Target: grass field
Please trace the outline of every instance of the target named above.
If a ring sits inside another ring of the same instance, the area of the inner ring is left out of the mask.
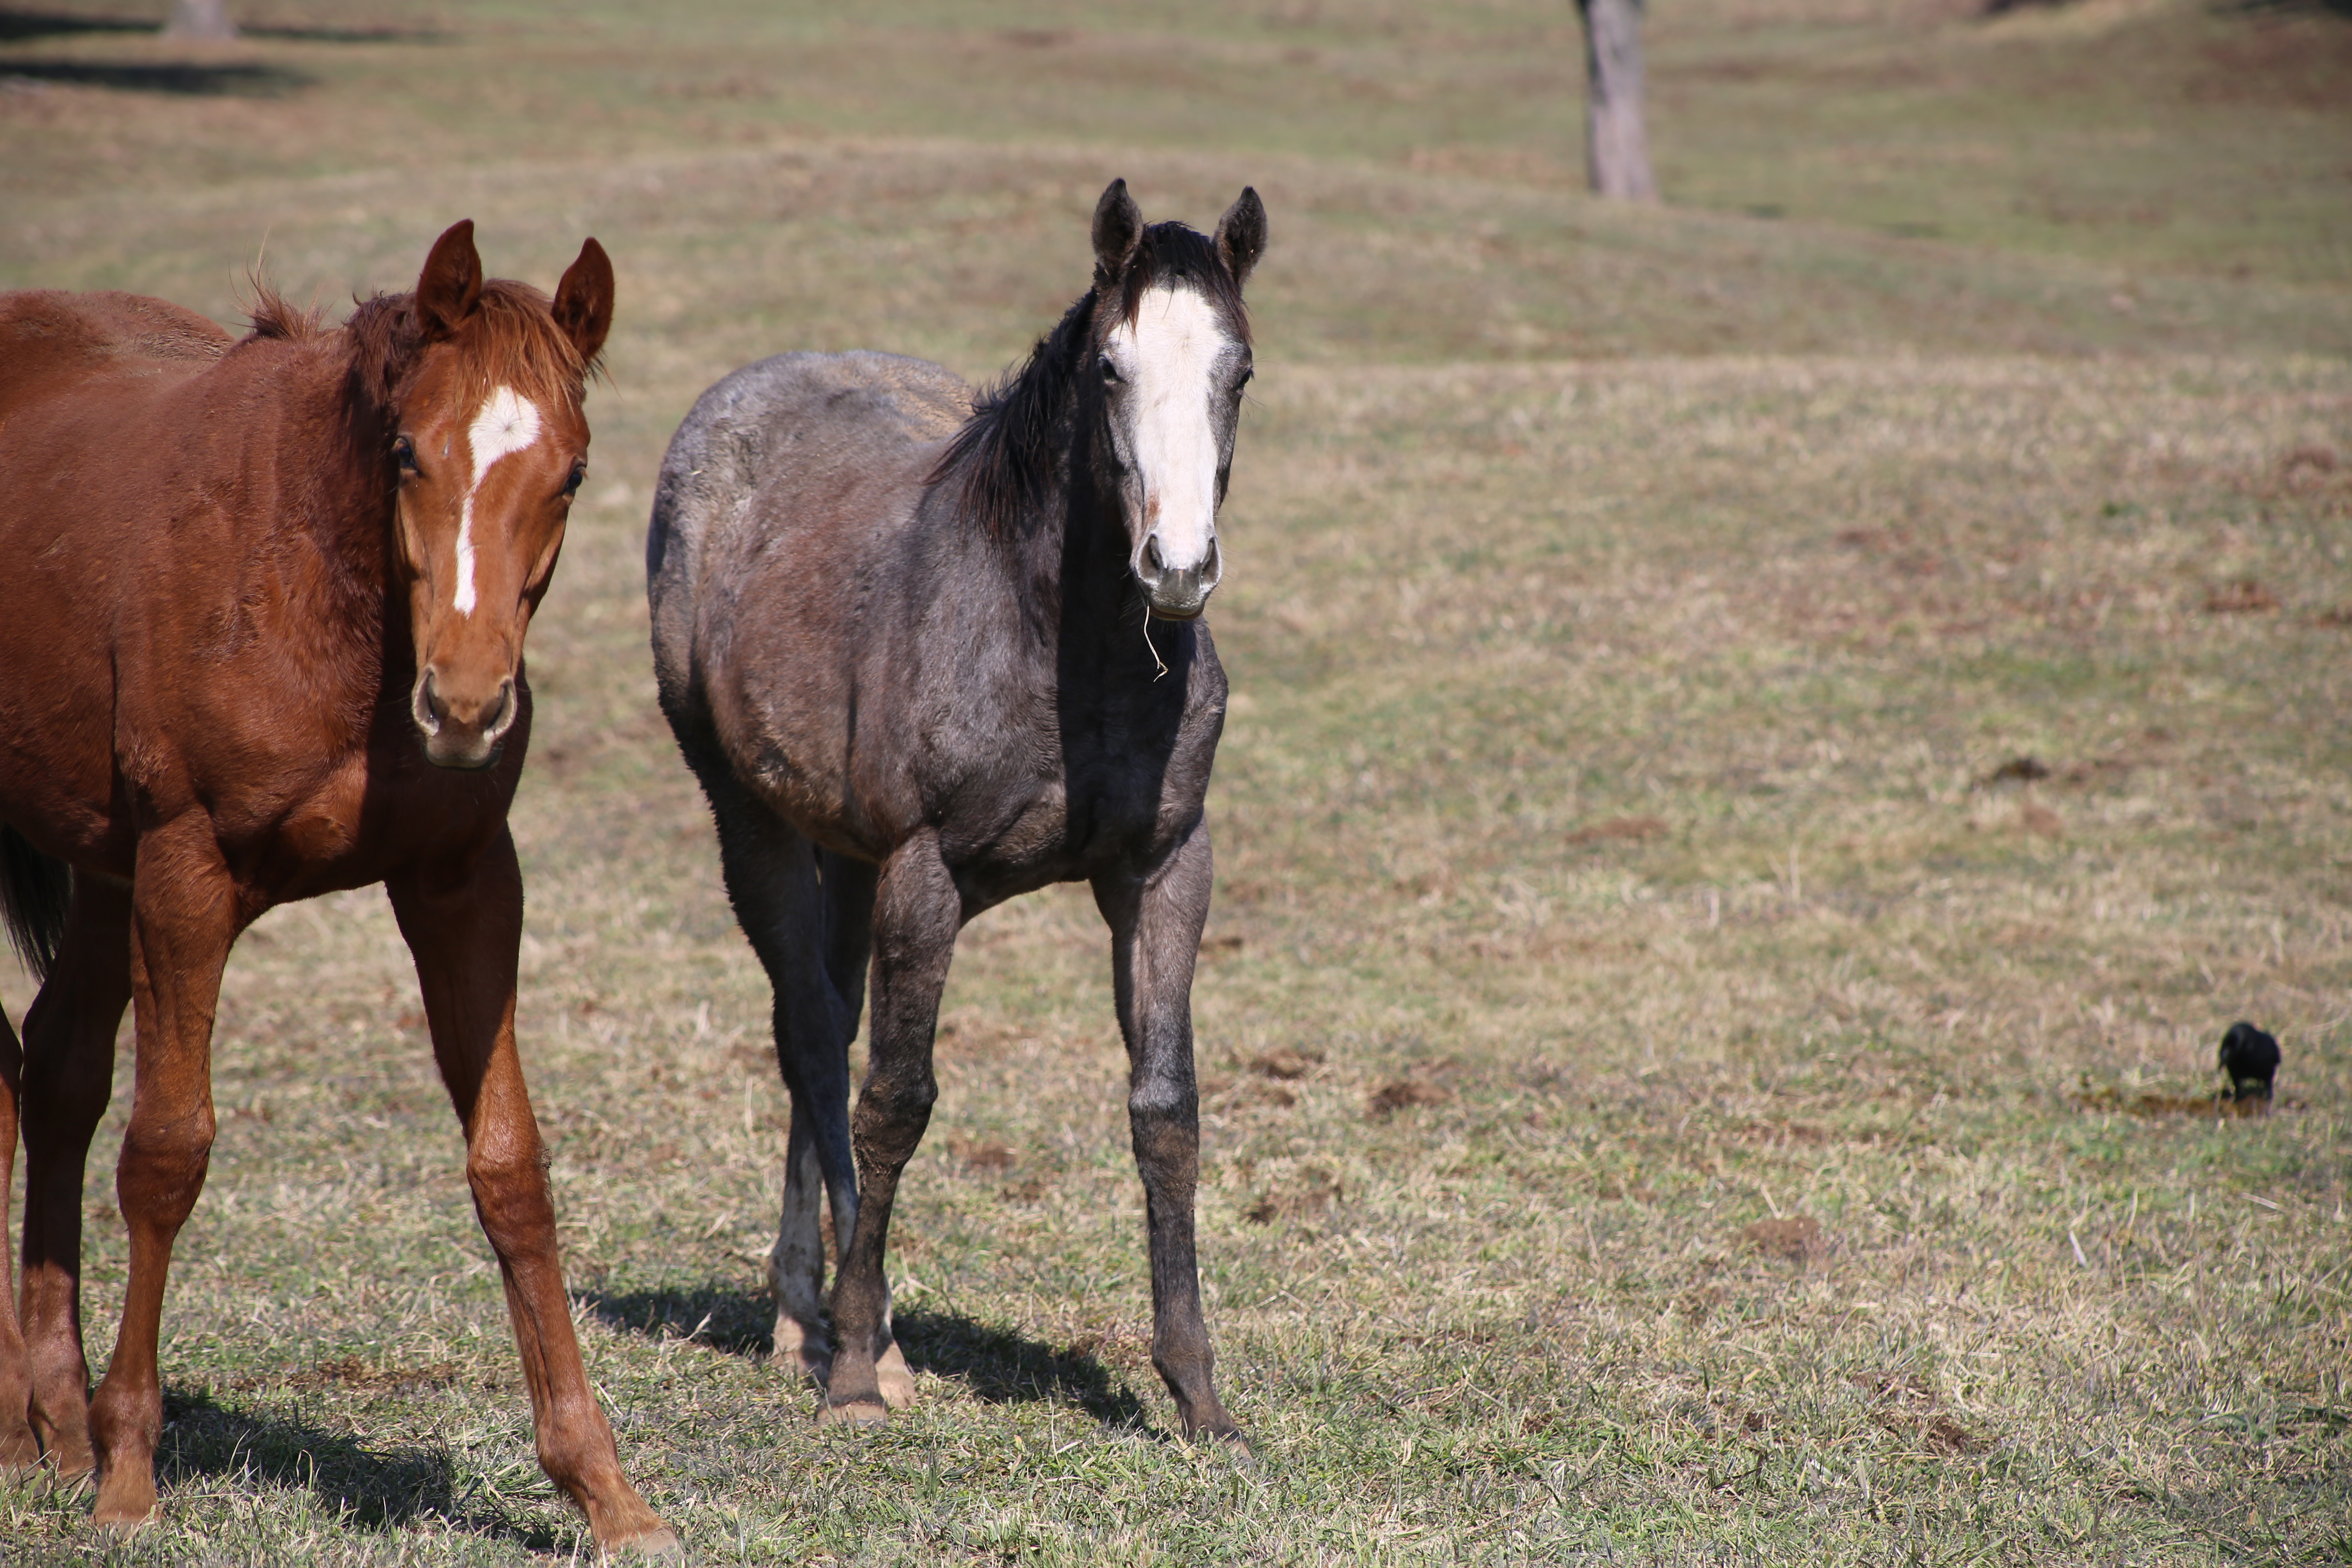
[[[296,298],[406,286],[440,228],[472,215],[491,270],[548,285],[587,232],[612,248],[622,295],[584,508],[531,648],[540,729],[516,820],[532,897],[520,1013],[586,1349],[633,1476],[703,1562],[2155,1563],[2352,1562],[2352,24],[2337,14],[2108,0],[1983,20],[1932,0],[1674,0],[1651,21],[1663,211],[1611,210],[1580,195],[1573,10],[1556,3],[951,4],[398,7],[254,0],[246,44],[194,53],[119,26],[125,4],[0,8],[0,285],[139,289],[231,319],[255,258]],[[1209,222],[1245,181],[1266,195],[1275,242],[1253,288],[1260,363],[1224,521],[1231,568],[1212,616],[1236,693],[1212,805],[1221,873],[1196,1001],[1206,1095],[1202,1265],[1228,1400],[1258,1445],[1254,1467],[1177,1443],[1148,1357],[1149,1289],[1102,930],[1082,891],[1033,896],[965,933],[940,1031],[942,1101],[900,1203],[893,1279],[924,1404],[872,1436],[815,1427],[813,1394],[762,1360],[782,1124],[761,978],[724,904],[708,820],[652,704],[639,548],[661,445],[702,385],[784,347],[886,346],[985,375],[1018,353],[1084,284],[1087,213],[1115,174],[1158,216]],[[0,1561],[520,1563],[589,1551],[531,1458],[520,1374],[404,955],[373,891],[277,910],[239,945],[219,1012],[212,1184],[181,1241],[165,1322],[165,1520],[124,1545],[89,1530],[87,1494],[0,1481]],[[2213,1043],[2241,1016],[2284,1040],[2279,1109],[2248,1121],[2212,1113]],[[127,1083],[93,1161],[87,1307],[102,1364],[123,1279],[110,1167]]]

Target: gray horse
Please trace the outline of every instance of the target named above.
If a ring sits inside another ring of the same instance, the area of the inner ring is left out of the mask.
[[[1189,1436],[1240,1436],[1217,1394],[1198,1290],[1193,1224],[1199,1137],[1189,994],[1213,878],[1203,805],[1228,690],[1201,613],[1222,572],[1216,529],[1252,349],[1241,289],[1265,243],[1265,208],[1246,189],[1208,237],[1172,221],[1146,227],[1122,180],[1105,191],[1094,217],[1095,282],[1017,372],[983,394],[928,362],[868,353],[779,355],[736,372],[706,392],[671,441],[661,472],[646,548],[661,705],[713,808],[732,906],[772,984],[778,1061],[793,1103],[781,1225],[772,1260],[777,1348],[828,1386],[823,1417],[872,1424],[912,1398],[912,1380],[892,1337],[884,1258],[891,1203],[937,1097],[931,1058],[937,1010],[959,928],[984,910],[1049,883],[1086,879],[1112,933],[1116,1005],[1130,1063],[1129,1127],[1147,1200],[1154,1311],[1153,1357]],[[871,963],[869,1068],[851,1118],[848,1058]],[[843,1242],[826,1337],[819,1182]]]

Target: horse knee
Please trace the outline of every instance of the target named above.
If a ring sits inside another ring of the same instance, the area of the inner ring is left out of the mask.
[[[869,1082],[860,1094],[854,1121],[855,1140],[860,1157],[897,1169],[910,1159],[927,1126],[937,1094],[936,1081],[927,1072],[919,1078],[898,1082],[884,1080]]]
[[[143,1121],[135,1117],[127,1133],[118,1168],[118,1194],[127,1220],[145,1219],[176,1226],[193,1208],[206,1173],[215,1131],[215,1120],[209,1106],[200,1106],[184,1115],[165,1121]]]
[[[481,1224],[495,1247],[503,1255],[533,1243],[551,1239],[554,1219],[543,1157],[538,1151],[477,1149],[469,1152],[466,1173]]]

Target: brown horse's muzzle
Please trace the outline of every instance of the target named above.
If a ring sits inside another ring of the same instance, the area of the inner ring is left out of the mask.
[[[438,766],[466,770],[486,769],[498,760],[502,741],[520,711],[515,681],[511,676],[503,677],[486,693],[470,693],[458,685],[444,686],[441,673],[429,664],[417,679],[412,692],[412,714],[423,739],[426,759]]]

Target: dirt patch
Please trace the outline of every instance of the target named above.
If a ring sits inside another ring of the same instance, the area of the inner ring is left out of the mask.
[[[1668,825],[1654,815],[1611,818],[1586,826],[1566,835],[1564,842],[1570,845],[1587,845],[1612,841],[1638,841],[1664,836],[1668,832]]]
[[[1278,1049],[1253,1058],[1248,1064],[1250,1070],[1269,1079],[1294,1080],[1305,1078],[1321,1065],[1323,1058],[1321,1051]]]
[[[1987,788],[2035,782],[2051,777],[2052,769],[2032,754],[2022,754],[2008,760],[1981,776],[1976,782],[1976,788]]]
[[[1013,1152],[1004,1144],[990,1141],[971,1140],[951,1132],[943,1141],[950,1152],[977,1171],[1007,1171],[1014,1164]]]
[[[454,1386],[462,1373],[457,1363],[446,1361],[411,1368],[389,1368],[372,1364],[354,1355],[322,1361],[285,1374],[259,1374],[226,1379],[226,1386],[237,1392],[276,1387],[308,1389],[336,1387],[398,1392]]]
[[[1234,1106],[1268,1106],[1283,1110],[1297,1104],[1297,1094],[1284,1084],[1255,1078],[1235,1079],[1232,1076],[1220,1074],[1204,1077],[1200,1083],[1201,1099]]]
[[[1368,1099],[1367,1116],[1369,1120],[1385,1120],[1401,1110],[1412,1108],[1442,1105],[1454,1098],[1451,1090],[1442,1086],[1411,1079],[1400,1079],[1388,1083],[1372,1093]]]
[[[2122,1113],[2151,1119],[2179,1116],[2253,1118],[2267,1114],[2272,1109],[2271,1100],[2256,1098],[2239,1101],[2218,1091],[2199,1097],[2150,1092],[2130,1095],[2113,1086],[2083,1089],[2074,1100],[2078,1108],[2089,1113]],[[2296,1108],[2300,1102],[2284,1101],[2284,1108]]]
[[[1266,1193],[1243,1211],[1244,1218],[1252,1224],[1265,1225],[1282,1219],[1301,1217],[1325,1211],[1343,1195],[1341,1184],[1327,1171],[1316,1166],[1302,1169],[1289,1186]]]
[[[2263,613],[2278,610],[2281,602],[2273,593],[2253,578],[2242,578],[2209,590],[2202,605],[2205,613],[2215,615]]]
[[[1973,1431],[1941,1405],[1937,1393],[1910,1379],[1895,1374],[1858,1374],[1848,1380],[1877,1405],[1871,1418],[1884,1429],[1929,1452],[1948,1456],[1965,1456],[1983,1452],[1991,1446],[1988,1438]]]
[[[1833,1248],[1833,1239],[1811,1215],[1793,1215],[1756,1222],[1743,1228],[1739,1234],[1744,1242],[1765,1255],[1801,1264],[1810,1264],[1826,1258]]]
[[[2057,812],[2036,802],[2027,801],[2021,805],[2018,822],[2021,831],[2039,837],[2056,839],[2063,837],[2063,821]]]

